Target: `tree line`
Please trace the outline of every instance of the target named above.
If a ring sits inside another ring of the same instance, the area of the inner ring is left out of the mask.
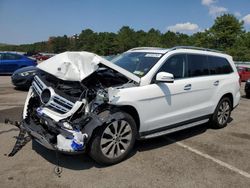
[[[100,55],[108,55],[121,53],[127,50],[135,47],[144,46],[170,48],[176,46],[194,46],[215,49],[226,52],[234,57],[234,60],[241,61],[250,61],[250,32],[245,32],[243,25],[243,21],[238,20],[233,14],[225,14],[216,18],[212,26],[204,31],[195,33],[190,35],[168,31],[163,33],[153,28],[146,32],[142,30],[135,31],[134,29],[128,26],[123,26],[117,33],[111,32],[95,32],[90,29],[85,29],[78,35],[71,36],[63,35],[65,36],[50,37],[48,41],[38,42],[32,44],[12,45],[1,45],[0,50],[5,51],[22,51],[30,53],[42,52],[57,53],[68,51],[88,51],[96,53]]]

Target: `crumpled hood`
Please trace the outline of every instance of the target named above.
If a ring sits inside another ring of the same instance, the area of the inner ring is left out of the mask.
[[[38,68],[55,76],[59,78],[59,79],[71,81],[81,81],[97,70],[99,66],[97,65],[102,64],[122,74],[128,78],[138,83],[140,82],[140,78],[126,70],[99,56],[93,53],[83,51],[81,52],[65,52],[54,56],[44,61],[38,65],[37,66]]]

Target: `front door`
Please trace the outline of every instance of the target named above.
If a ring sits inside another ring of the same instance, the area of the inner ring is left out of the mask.
[[[165,128],[186,120],[190,117],[190,113],[189,109],[191,104],[190,103],[191,94],[192,88],[191,83],[187,82],[187,68],[186,55],[182,54],[170,57],[163,65],[158,72],[168,72],[174,74],[174,83],[157,83],[153,77],[152,84],[145,86],[139,87],[144,91],[146,95],[141,104],[140,109],[150,109],[145,111],[142,113],[143,127],[141,127],[141,132],[150,132],[151,130],[155,130]]]

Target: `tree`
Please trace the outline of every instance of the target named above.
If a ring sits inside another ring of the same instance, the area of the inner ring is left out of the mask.
[[[68,50],[69,46],[70,42],[69,44],[69,40],[67,36],[68,35],[65,35],[61,37],[60,36],[56,37],[52,37],[50,41],[50,43],[52,47],[52,52],[55,53],[60,53]]]
[[[140,47],[147,46],[147,39],[146,35],[147,37],[147,32],[143,31],[144,30],[140,30],[136,32],[136,34],[137,46]]]
[[[164,47],[169,48],[177,45],[178,41],[178,36],[176,35],[177,34],[171,31],[168,31],[161,36],[161,43],[162,47]]]
[[[156,29],[151,28],[146,35],[146,42],[147,40],[146,44],[147,44],[146,46],[158,47],[161,46],[161,32],[158,30],[154,30]]]
[[[240,37],[238,37],[234,44],[231,48],[227,48],[226,51],[226,52],[234,57],[234,60],[239,61],[250,61],[250,32],[242,34]]]
[[[202,47],[207,48],[213,48],[213,38],[209,32],[210,31],[206,30],[203,32],[198,32],[194,34],[190,37],[190,42],[192,46]]]
[[[128,26],[123,26],[118,32],[118,34],[116,38],[117,45],[119,50],[117,51],[122,52],[123,52],[127,50],[137,46],[136,34],[135,31]]]
[[[116,34],[114,33],[105,32],[101,32],[98,34],[97,41],[96,50],[95,52],[101,55],[107,55],[114,54],[118,53],[118,47],[116,41]]]
[[[169,31],[163,34],[160,31],[153,28],[146,32],[142,30],[136,31],[128,26],[123,26],[117,33],[109,32],[101,32],[97,33],[90,29],[83,30],[79,35],[75,35],[71,37],[64,36],[50,37],[48,41],[44,41],[31,44],[13,45],[0,44],[0,50],[5,51],[13,51],[36,52],[50,52],[59,53],[68,50],[74,50],[79,51],[83,50],[93,52],[102,55],[108,55],[121,53],[135,47],[144,46],[148,46],[169,48],[180,45],[189,45],[222,50],[233,56],[235,60],[250,61],[250,32],[245,32],[243,29],[243,22],[239,20],[234,16],[230,14],[225,14],[216,18],[214,23],[211,28],[204,31],[195,33],[192,35],[188,35],[181,33],[176,33]]]
[[[79,50],[83,50],[93,52],[95,52],[97,41],[97,33],[96,33],[90,29],[86,29],[82,31],[79,36]]]
[[[216,18],[215,21],[214,25],[209,29],[209,33],[210,33],[213,39],[213,47],[219,49],[224,49],[232,47],[233,45],[240,36],[244,33],[243,26],[243,22],[238,20],[234,15],[230,14],[225,14],[221,16]]]

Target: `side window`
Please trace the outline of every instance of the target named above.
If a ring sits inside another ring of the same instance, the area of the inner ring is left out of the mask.
[[[13,54],[7,53],[5,55],[4,53],[2,59],[5,60],[16,60],[21,59],[21,56],[17,54]]]
[[[159,70],[158,72],[165,72],[172,73],[174,76],[174,78],[182,78],[186,77],[186,55],[182,54],[178,55],[176,55],[169,58],[162,66]]]
[[[233,72],[233,70],[229,62],[224,58],[220,57],[208,56],[208,60],[210,72],[211,75],[220,74],[227,74]]]
[[[188,59],[188,75],[189,77],[193,77],[200,76],[209,75],[209,70],[207,61],[207,57],[204,55],[197,55],[189,54],[187,55]]]

